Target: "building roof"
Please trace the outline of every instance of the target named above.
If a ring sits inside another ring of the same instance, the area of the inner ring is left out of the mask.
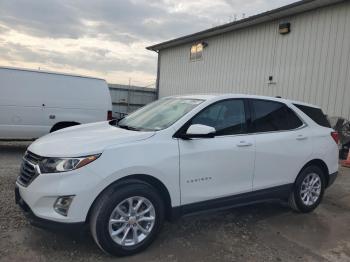
[[[49,74],[58,75],[67,76],[83,78],[93,79],[97,80],[101,80],[105,81],[104,79],[95,77],[87,76],[80,75],[74,74],[63,73],[50,71],[40,70],[28,69],[24,68],[8,67],[4,66],[0,66],[0,69],[15,70],[20,71],[31,72],[40,73]]]
[[[148,92],[156,92],[156,90],[155,88],[147,87],[137,86],[131,85],[115,84],[108,83],[108,87],[111,89],[122,90],[126,90]]]
[[[177,46],[183,44],[205,39],[206,38],[228,32],[237,30],[259,24],[294,15],[312,10],[334,4],[347,1],[345,0],[303,0],[285,6],[255,15],[236,21],[191,34],[174,39],[150,46],[145,48],[149,50],[158,51],[167,48]]]

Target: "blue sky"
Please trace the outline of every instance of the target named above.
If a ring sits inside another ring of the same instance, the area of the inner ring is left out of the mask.
[[[236,17],[240,19],[244,13],[246,17],[295,2],[291,0],[160,0],[47,0],[43,1],[31,0],[0,0],[0,66],[22,67],[95,76],[101,77],[112,83],[128,83],[130,78],[133,85],[151,85],[155,82],[156,74],[156,54],[144,48],[149,45],[202,30],[231,21]]]

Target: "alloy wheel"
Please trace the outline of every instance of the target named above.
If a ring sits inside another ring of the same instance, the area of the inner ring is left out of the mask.
[[[301,184],[300,195],[302,202],[307,206],[311,206],[316,203],[320,196],[322,183],[321,179],[319,175],[315,173],[311,173],[306,176]]]
[[[155,209],[153,205],[147,198],[138,196],[133,196],[122,201],[114,208],[109,219],[109,233],[114,242],[122,246],[132,246],[136,245],[144,240],[151,232],[153,228],[155,223],[156,215]]]

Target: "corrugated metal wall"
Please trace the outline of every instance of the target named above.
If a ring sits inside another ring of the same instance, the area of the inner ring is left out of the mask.
[[[191,44],[184,45],[160,51],[160,72],[159,87],[160,97],[177,94],[200,93],[219,93],[228,92],[276,96],[303,101],[321,106],[330,116],[342,116],[350,119],[350,1],[282,19],[291,23],[291,34],[281,36],[278,32],[278,26],[281,20],[259,25],[213,37],[205,40],[209,45],[204,50],[202,61],[190,62],[189,55]],[[269,83],[269,76],[273,76],[273,81]]]
[[[153,88],[147,88],[135,86],[122,85],[116,84],[109,84],[109,88],[111,96],[113,111],[113,117],[118,119],[122,116],[126,114],[130,113],[143,106],[155,100],[156,100],[156,90]]]

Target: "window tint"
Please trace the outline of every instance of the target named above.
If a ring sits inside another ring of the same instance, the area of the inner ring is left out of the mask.
[[[327,118],[324,114],[321,109],[297,104],[293,104],[308,116],[315,122],[320,125],[324,127],[331,127],[331,126]]]
[[[228,135],[244,133],[246,126],[245,116],[244,101],[242,100],[235,99],[233,100],[227,100],[219,102],[209,106],[198,114],[192,119],[191,124],[200,124],[210,126],[216,128],[216,135]]]
[[[253,131],[256,132],[264,132],[284,130],[291,130],[299,127],[303,125],[302,121],[298,118],[294,112],[283,103],[261,100],[252,100],[252,106],[254,114],[254,117],[252,121]]]

